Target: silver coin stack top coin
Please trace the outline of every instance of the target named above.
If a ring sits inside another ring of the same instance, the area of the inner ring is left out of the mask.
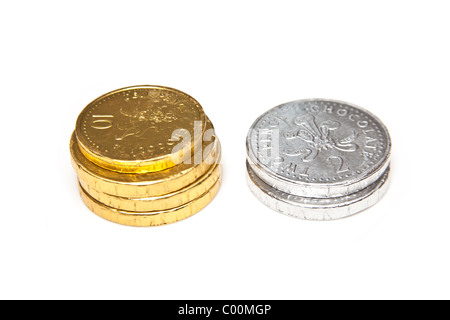
[[[379,119],[364,109],[344,102],[320,99],[294,101],[277,106],[260,116],[252,125],[247,136],[247,160],[248,182],[250,189],[258,199],[271,208],[286,215],[309,220],[331,220],[351,216],[375,204],[385,193],[389,181],[391,142],[388,130]]]

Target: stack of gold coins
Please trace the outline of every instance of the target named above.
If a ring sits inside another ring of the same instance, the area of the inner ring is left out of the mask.
[[[101,217],[120,224],[132,226],[156,226],[177,222],[193,215],[205,207],[217,194],[221,181],[221,147],[212,124],[197,101],[188,95],[176,89],[158,86],[135,86],[112,91],[91,102],[80,114],[70,144],[73,165],[78,177],[81,197],[88,208]]]

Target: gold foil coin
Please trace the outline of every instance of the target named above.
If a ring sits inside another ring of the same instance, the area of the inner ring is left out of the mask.
[[[141,212],[139,213],[116,209],[105,205],[92,198],[80,185],[80,193],[84,202],[89,209],[99,216],[107,220],[123,225],[141,227],[158,226],[177,222],[185,219],[197,213],[209,204],[217,194],[221,183],[221,177],[209,190],[198,198],[181,206],[168,210],[161,211]]]
[[[136,198],[130,198],[114,196],[100,192],[83,181],[79,180],[81,187],[93,198],[99,202],[111,207],[122,210],[137,212],[143,212],[167,210],[181,206],[186,203],[188,203],[200,197],[213,187],[213,186],[219,179],[221,175],[221,165],[217,163],[211,167],[209,171],[192,184],[175,192],[156,197]]]
[[[141,173],[161,171],[174,166],[184,161],[191,156],[191,152],[195,145],[200,145],[205,128],[206,116],[200,104],[192,97],[176,89],[158,86],[135,86],[116,90],[108,93],[96,99],[85,108],[77,119],[76,134],[80,150],[88,160],[106,169],[123,173]],[[183,148],[173,151],[178,142],[173,140],[174,134],[176,138],[185,143],[190,149]]]
[[[212,124],[197,101],[188,95],[178,90],[159,86],[135,86],[116,90],[99,97],[88,105],[80,114],[70,142],[71,161],[77,175],[81,198],[89,209],[104,219],[127,226],[156,226],[173,223],[190,217],[205,207],[215,196],[220,188],[222,176],[221,153],[221,146]]]

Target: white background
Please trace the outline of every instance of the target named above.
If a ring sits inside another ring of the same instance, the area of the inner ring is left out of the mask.
[[[378,299],[450,298],[450,211],[448,207],[449,147],[450,22],[448,1],[228,1],[79,1],[75,2],[45,1],[2,2],[0,9],[1,164],[2,168],[0,223],[0,298],[175,299]],[[223,145],[224,183],[217,198],[198,215],[177,224],[154,228],[136,228],[120,226],[98,218],[83,205],[78,194],[75,174],[70,164],[69,141],[77,117],[86,104],[101,94],[121,87],[139,84],[155,84],[173,87],[189,93],[201,103],[214,124]],[[255,118],[273,106],[292,100],[316,97],[343,100],[362,106],[381,118],[389,129],[393,140],[393,180],[387,195],[374,207],[354,217],[334,222],[309,222],[286,217],[265,207],[248,190],[245,180],[245,135]]]

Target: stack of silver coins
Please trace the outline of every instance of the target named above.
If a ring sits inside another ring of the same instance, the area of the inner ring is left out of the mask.
[[[379,119],[367,111],[351,104],[339,101],[320,99],[310,99],[285,103],[270,110],[259,117],[250,128],[246,141],[248,184],[254,195],[267,206],[281,213],[301,219],[314,220],[332,220],[351,216],[374,205],[384,194],[388,188],[390,165],[391,142],[388,130]]]

